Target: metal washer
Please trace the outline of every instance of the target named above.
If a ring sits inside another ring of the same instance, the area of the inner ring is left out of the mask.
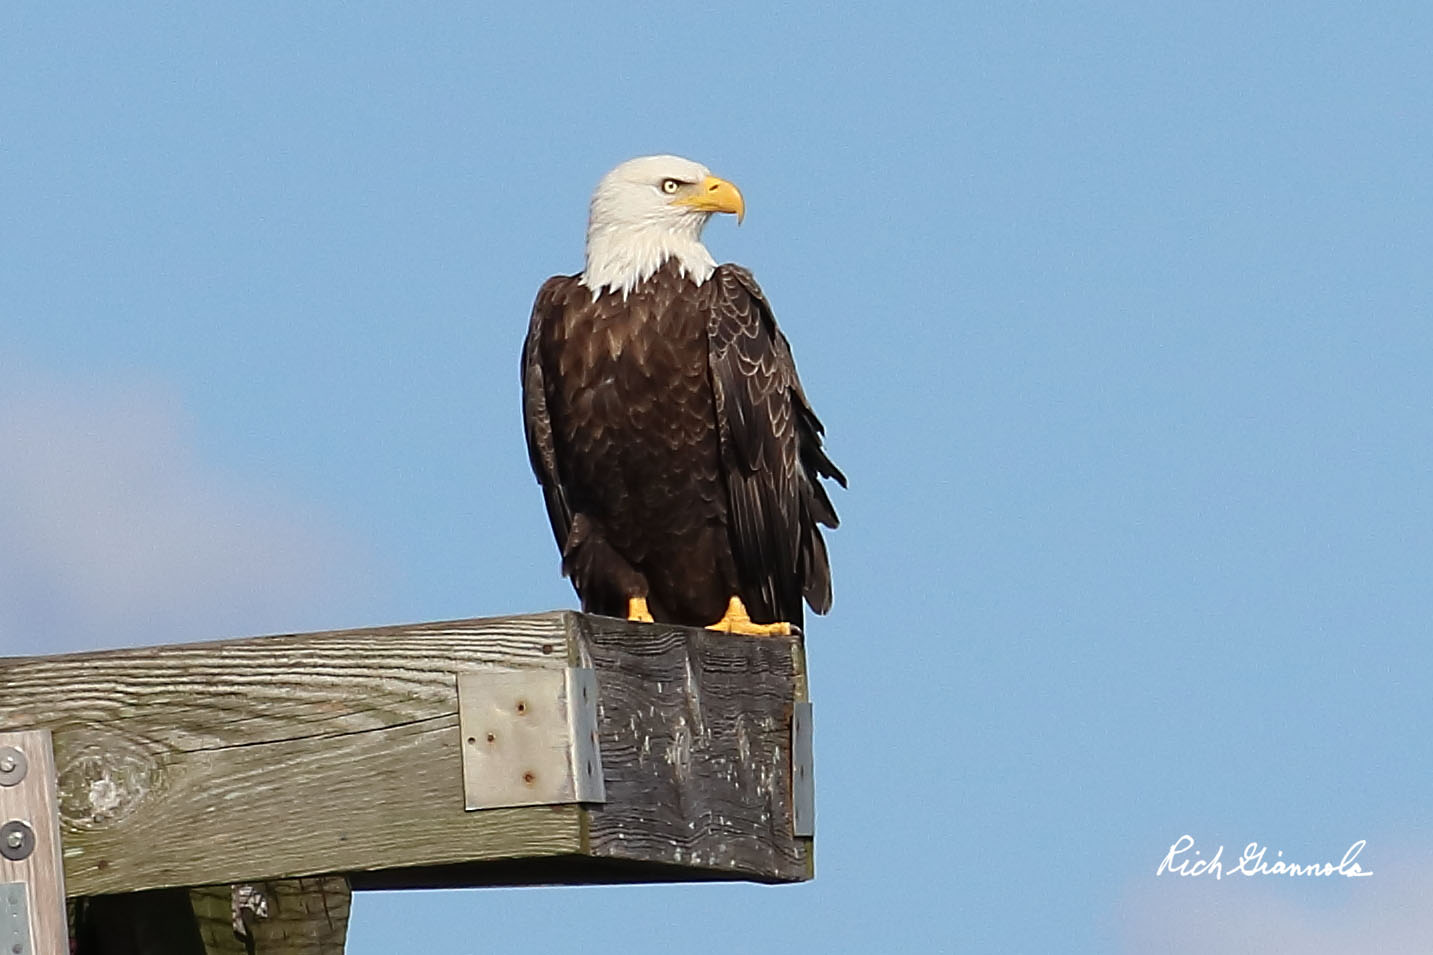
[[[28,762],[23,751],[13,746],[2,746],[0,750],[0,786],[10,787],[19,784],[25,777],[28,770]]]
[[[35,834],[29,825],[19,820],[11,820],[0,827],[0,856],[13,861],[21,861],[29,857],[35,847]]]

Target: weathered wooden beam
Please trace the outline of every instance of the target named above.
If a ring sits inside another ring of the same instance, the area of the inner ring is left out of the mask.
[[[789,725],[794,701],[806,699],[804,660],[799,639],[744,637],[559,612],[538,615],[272,637],[0,661],[0,728],[46,727],[54,733],[66,888],[73,895],[344,875],[356,888],[717,879],[792,881],[811,877],[811,841],[793,836]],[[592,667],[598,685],[598,730],[607,801],[465,811],[456,676],[463,669]]]

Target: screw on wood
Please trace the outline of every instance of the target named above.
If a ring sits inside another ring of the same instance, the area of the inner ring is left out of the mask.
[[[20,820],[11,820],[0,827],[0,855],[9,860],[19,862],[30,856],[35,847],[35,834],[28,824]]]
[[[23,751],[13,746],[0,747],[0,786],[8,787],[17,785],[23,781],[27,773],[28,763]]]

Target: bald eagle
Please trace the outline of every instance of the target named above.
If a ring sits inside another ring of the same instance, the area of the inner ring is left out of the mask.
[[[817,614],[828,611],[832,598],[829,562],[819,525],[836,528],[838,519],[820,478],[847,481],[822,449],[823,428],[806,398],[788,345],[759,286],[747,269],[713,261],[700,236],[713,213],[745,214],[740,190],[697,163],[674,156],[648,156],[624,162],[602,178],[591,199],[584,271],[546,280],[537,296],[522,354],[522,392],[528,450],[567,575],[587,612],[755,634],[789,633],[803,623],[803,598]]]

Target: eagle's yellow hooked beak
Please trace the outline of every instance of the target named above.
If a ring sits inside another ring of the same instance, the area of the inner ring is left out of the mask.
[[[672,204],[684,205],[709,213],[727,213],[736,215],[740,224],[744,217],[744,202],[741,192],[734,184],[714,176],[707,176],[704,180],[694,186],[689,194],[673,199]]]

